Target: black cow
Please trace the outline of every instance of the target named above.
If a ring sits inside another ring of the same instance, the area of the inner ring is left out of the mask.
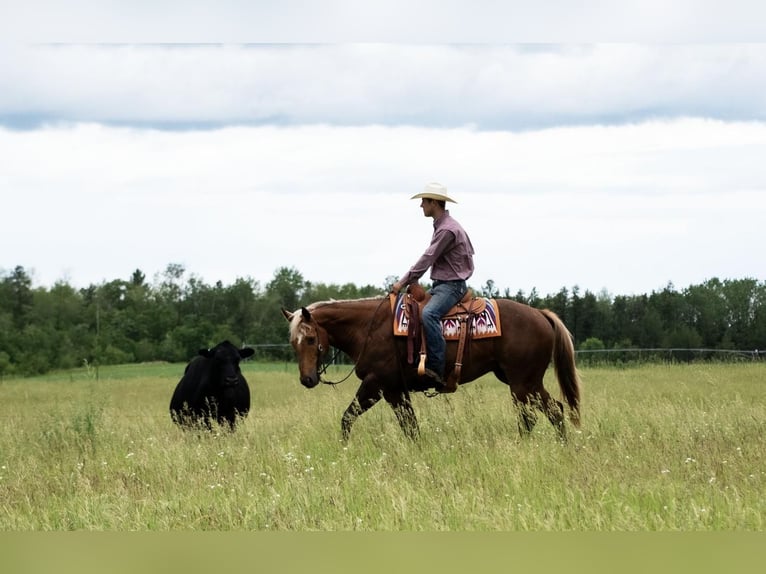
[[[238,417],[246,417],[250,408],[250,391],[246,380],[239,368],[240,359],[250,357],[255,351],[251,348],[238,349],[227,340],[210,349],[201,349],[198,356],[191,360],[186,367],[184,374],[176,387],[170,403],[170,413],[173,421],[182,426],[195,426],[204,425],[208,430],[212,428],[212,420],[216,420],[218,424],[228,423],[230,430],[234,429]]]

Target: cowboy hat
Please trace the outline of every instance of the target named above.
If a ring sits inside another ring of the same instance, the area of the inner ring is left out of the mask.
[[[426,185],[423,192],[415,195],[410,199],[424,198],[456,203],[458,203],[446,194],[447,190],[444,186],[435,182],[433,182]]]

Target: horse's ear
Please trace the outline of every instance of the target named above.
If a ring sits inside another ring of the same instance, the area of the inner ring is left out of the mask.
[[[293,315],[293,313],[287,310],[283,307],[281,307],[281,312],[288,322],[292,321]]]
[[[311,319],[311,315],[309,311],[304,307],[302,307],[301,310],[303,318],[306,321],[310,321]]]

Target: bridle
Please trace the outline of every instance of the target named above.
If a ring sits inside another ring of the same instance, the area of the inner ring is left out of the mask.
[[[330,360],[326,362],[321,362],[322,345],[319,344],[319,358],[317,362],[317,373],[319,381],[323,384],[334,386],[346,381],[353,373],[356,367],[356,363],[355,362],[348,374],[342,379],[338,381],[329,381],[322,378],[322,375],[326,374],[327,369],[336,359],[342,351],[336,348],[335,352]]]
[[[334,386],[346,381],[354,372],[358,363],[363,356],[370,338],[375,317],[383,303],[385,303],[388,299],[384,297],[371,316],[366,335],[362,349],[348,374],[342,379],[338,381],[329,381],[321,378],[326,372],[328,367],[333,363],[342,351],[337,349],[330,360],[326,362],[321,361],[324,349],[317,335],[317,373],[319,382],[328,385]]]

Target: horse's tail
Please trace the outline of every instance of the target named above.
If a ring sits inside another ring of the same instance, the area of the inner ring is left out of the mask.
[[[575,355],[573,342],[571,334],[561,320],[554,312],[543,308],[542,313],[551,324],[555,333],[553,356],[554,369],[562,392],[567,403],[570,408],[570,420],[575,427],[580,427],[580,378],[575,363]]]

